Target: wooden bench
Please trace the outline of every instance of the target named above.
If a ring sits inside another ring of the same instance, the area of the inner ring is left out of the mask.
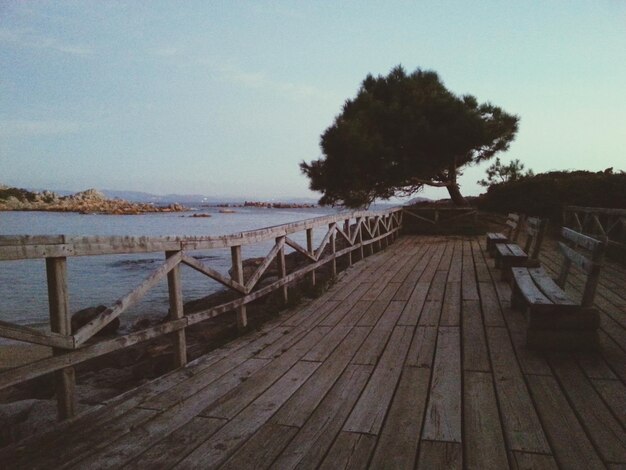
[[[502,279],[507,280],[511,280],[511,268],[516,266],[531,267],[539,267],[540,265],[538,258],[547,227],[548,220],[532,217],[528,217],[524,222],[522,231],[526,236],[524,248],[514,243],[500,243],[495,245],[495,267],[502,269]]]
[[[516,242],[525,216],[512,213],[509,213],[506,223],[507,226],[506,233],[494,232],[488,232],[486,236],[486,247],[488,252],[492,257],[495,256],[496,244]]]
[[[589,250],[591,254],[591,260],[573,248],[561,242],[559,246],[565,257],[559,277],[556,282],[540,267],[512,267],[512,286],[511,307],[525,312],[527,320],[527,346],[532,349],[581,350],[593,350],[598,348],[597,331],[599,324],[598,312],[593,308],[593,303],[602,261],[607,244],[606,240],[597,240],[563,227],[562,232],[563,237],[574,245]],[[581,302],[577,302],[563,291],[569,270],[572,265],[582,270],[587,276]]]

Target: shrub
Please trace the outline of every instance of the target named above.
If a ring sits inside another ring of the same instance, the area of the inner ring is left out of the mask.
[[[580,171],[564,172],[551,172],[539,174],[519,180],[493,185],[475,201],[479,209],[501,213],[514,212],[521,212],[531,215],[551,218],[553,220],[560,220],[561,213],[564,206],[572,205],[590,207],[619,208],[626,208],[626,172],[614,173],[608,171],[595,173],[586,171]]]

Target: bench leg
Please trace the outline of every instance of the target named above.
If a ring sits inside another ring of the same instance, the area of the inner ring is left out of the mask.
[[[525,307],[525,302],[520,290],[517,284],[513,283],[512,287],[511,298],[511,308],[514,310],[524,311],[526,306]]]

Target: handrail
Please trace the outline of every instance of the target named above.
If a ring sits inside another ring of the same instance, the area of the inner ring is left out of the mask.
[[[223,236],[195,237],[102,237],[34,236],[0,236],[0,261],[43,258],[46,262],[51,333],[0,321],[0,336],[34,344],[41,344],[52,347],[53,356],[0,372],[0,390],[56,370],[59,419],[66,419],[74,414],[74,366],[87,360],[145,341],[166,335],[173,338],[176,366],[182,367],[187,363],[185,330],[189,326],[229,311],[236,310],[238,327],[243,328],[247,325],[246,304],[281,288],[284,303],[288,301],[287,285],[308,276],[315,285],[315,270],[330,262],[333,276],[337,273],[337,257],[346,256],[350,266],[355,250],[363,260],[366,247],[370,255],[394,241],[402,225],[403,208],[393,208],[389,210],[342,213]],[[141,253],[165,252],[164,262],[129,292],[77,331],[71,332],[67,279],[67,257]],[[170,317],[161,324],[118,337],[101,339],[94,336],[141,298],[163,278],[167,278],[170,303]],[[221,284],[236,294],[236,300],[184,315],[180,273],[180,265],[186,265]],[[191,251],[225,248],[231,247],[232,274],[229,278],[189,255]],[[248,279],[244,279],[243,269],[242,246],[262,242],[273,239],[274,244],[261,264]],[[288,274],[285,261],[285,245],[292,247],[307,263]],[[278,263],[279,279],[263,287],[258,286],[259,281],[272,262]],[[326,232],[319,247],[313,247],[313,229],[325,228]],[[307,248],[303,247],[287,236],[302,231],[306,232]],[[337,247],[337,233],[341,239],[342,245]]]
[[[610,245],[626,248],[626,209],[612,208],[603,208],[572,206],[565,206],[563,210],[563,225],[572,228],[578,232],[602,237],[607,237]]]

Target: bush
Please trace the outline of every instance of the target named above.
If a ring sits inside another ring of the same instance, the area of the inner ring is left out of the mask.
[[[590,207],[619,208],[626,208],[626,173],[600,172],[596,173],[585,171],[576,171],[572,172],[552,172],[544,173],[518,180],[489,186],[488,191],[477,199],[476,204],[482,210],[504,213],[513,212],[520,212],[530,215],[548,217],[553,220],[560,220],[563,207],[570,205]]]

